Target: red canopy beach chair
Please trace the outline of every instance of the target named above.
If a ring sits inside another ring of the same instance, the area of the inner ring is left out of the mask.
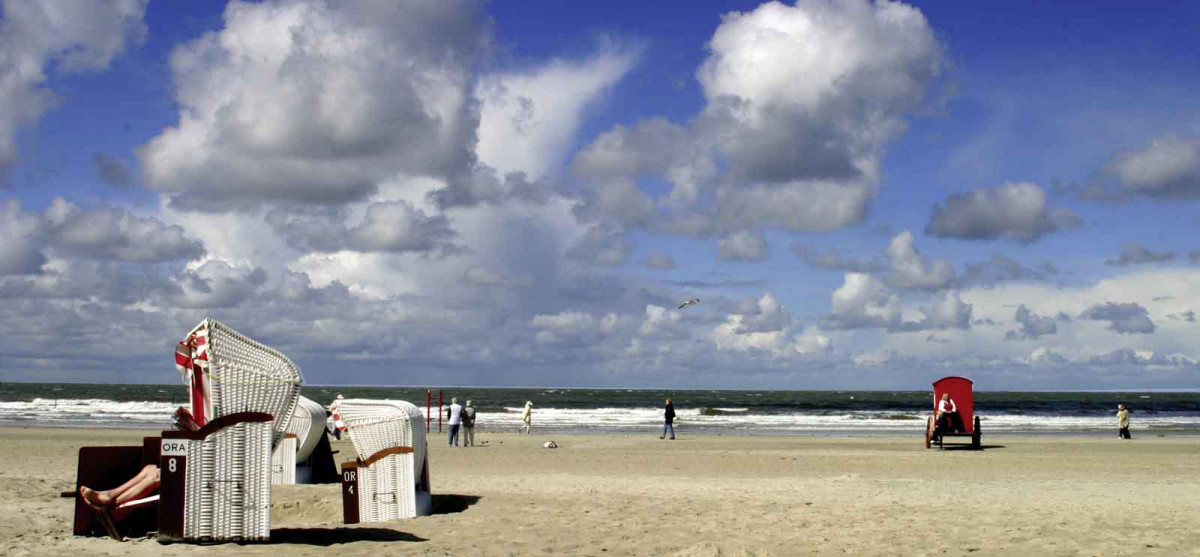
[[[928,417],[925,435],[925,447],[929,448],[934,441],[942,449],[947,437],[969,438],[972,448],[977,449],[981,448],[980,418],[974,414],[973,391],[973,382],[965,377],[953,376],[948,376],[933,382],[933,406],[934,414]],[[961,424],[961,429],[945,428],[939,430],[937,416],[939,402],[944,394],[948,394],[950,399],[955,403]]]

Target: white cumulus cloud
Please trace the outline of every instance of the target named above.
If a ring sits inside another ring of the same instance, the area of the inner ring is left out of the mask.
[[[1128,191],[1155,196],[1172,197],[1193,197],[1200,194],[1200,138],[1168,134],[1153,140],[1141,150],[1121,153],[1111,162],[1110,167],[1121,180],[1124,188]]]
[[[764,233],[758,231],[743,230],[726,234],[718,240],[718,254],[721,259],[729,261],[761,262],[767,258],[767,244]]]
[[[0,20],[0,169],[11,166],[17,155],[16,132],[21,127],[34,125],[57,101],[57,96],[46,85],[51,67],[58,72],[102,71],[120,54],[144,40],[147,30],[143,20],[147,0],[65,0],[57,1],[11,0],[3,3],[3,16]]]
[[[889,271],[888,280],[893,286],[900,288],[931,289],[939,289],[950,283],[955,273],[953,267],[944,260],[929,261],[917,250],[912,232],[906,230],[894,237],[889,244],[886,253]]]
[[[523,172],[532,180],[542,179],[564,160],[587,107],[594,103],[629,71],[638,58],[638,50],[607,47],[600,52],[581,61],[555,60],[527,71],[492,74],[481,78],[473,93],[480,102],[479,146],[477,151],[481,161],[502,173]]]
[[[925,232],[940,237],[949,237],[970,240],[983,240],[1006,239],[1028,244],[1037,241],[1045,235],[1058,230],[1080,226],[1082,220],[1068,209],[1055,209],[1048,206],[1046,192],[1034,183],[1006,183],[995,187],[975,189],[969,192],[949,195],[944,204],[935,204]]]
[[[174,204],[207,211],[221,210],[264,201],[325,204],[360,200],[376,189],[377,182],[395,175],[458,177],[470,172],[477,120],[470,108],[471,66],[488,40],[488,30],[474,2],[439,2],[331,3],[313,0],[293,2],[229,3],[224,12],[224,28],[177,47],[170,58],[180,108],[178,121],[140,149],[140,158],[148,186],[171,196]]]

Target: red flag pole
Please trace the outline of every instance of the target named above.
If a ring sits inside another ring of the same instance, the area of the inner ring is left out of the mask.
[[[427,389],[427,434],[430,430],[431,414],[431,389]]]
[[[443,396],[443,391],[439,389],[439,414],[438,412],[439,420],[439,425],[438,432],[441,433],[442,431],[442,418]]]

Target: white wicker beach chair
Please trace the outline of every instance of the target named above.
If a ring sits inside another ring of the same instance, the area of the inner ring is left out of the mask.
[[[298,401],[302,377],[298,368],[283,354],[244,336],[215,320],[206,319],[191,331],[179,345],[175,360],[191,391],[191,413],[201,427],[198,431],[163,432],[160,468],[161,479],[158,534],[159,541],[267,540],[270,533],[271,457],[273,446],[283,438]]]
[[[325,429],[326,411],[322,405],[305,397],[300,396],[283,439],[276,445],[272,455],[272,484],[284,484],[309,483],[311,479],[311,469],[301,470],[301,464],[305,462],[312,453]]]
[[[344,522],[348,524],[381,521],[431,514],[425,419],[418,407],[405,401],[348,399],[338,399],[331,407],[335,417],[340,417],[359,456],[358,460],[342,464]]]

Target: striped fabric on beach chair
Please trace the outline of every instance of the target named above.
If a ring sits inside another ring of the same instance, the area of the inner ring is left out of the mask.
[[[298,463],[304,463],[312,453],[320,438],[325,432],[326,411],[322,405],[305,397],[301,396],[282,440],[276,444],[272,457],[272,484],[284,484],[309,483],[311,479],[311,469],[306,473],[298,471]]]
[[[179,345],[175,362],[190,387],[191,413],[200,428],[196,431],[171,431],[162,433],[161,478],[158,541],[267,540],[270,534],[271,458],[273,446],[283,438],[298,402],[302,378],[299,369],[283,354],[244,336],[215,320],[206,319],[191,331]]]
[[[406,518],[430,514],[432,505],[429,487],[428,452],[426,442],[425,419],[418,407],[405,401],[347,399],[339,399],[330,407],[336,420],[342,422],[359,456],[356,461],[344,463],[342,467],[344,521],[348,524]]]

